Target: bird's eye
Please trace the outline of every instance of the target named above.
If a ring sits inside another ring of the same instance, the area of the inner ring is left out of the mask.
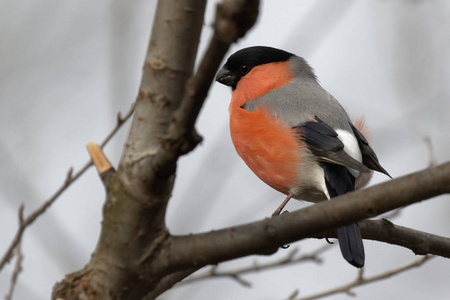
[[[243,75],[247,74],[250,70],[250,67],[246,65],[241,65],[239,71],[240,69],[240,73]]]

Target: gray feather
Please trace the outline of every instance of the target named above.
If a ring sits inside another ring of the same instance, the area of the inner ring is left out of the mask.
[[[317,81],[312,70],[301,57],[294,56],[290,59],[296,76],[292,82],[259,98],[246,103],[243,108],[251,112],[262,106],[269,111],[276,117],[283,120],[291,127],[313,120],[315,116],[319,117],[321,120],[335,129],[343,129],[349,132],[353,132],[349,125],[350,119],[344,109],[337,100],[324,89]]]

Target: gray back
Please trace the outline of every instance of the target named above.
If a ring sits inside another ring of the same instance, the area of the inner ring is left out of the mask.
[[[303,58],[295,56],[290,59],[293,67],[293,71],[296,76],[292,82],[259,98],[246,103],[243,108],[249,111],[253,111],[262,105],[272,113],[275,117],[283,120],[293,127],[311,120],[316,116],[335,129],[344,129],[352,133],[349,123],[350,119],[343,108],[336,99],[320,86],[316,79],[313,71]]]

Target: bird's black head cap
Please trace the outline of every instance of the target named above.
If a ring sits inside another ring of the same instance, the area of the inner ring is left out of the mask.
[[[261,46],[255,46],[242,49],[231,55],[224,66],[217,75],[216,80],[221,83],[232,87],[233,91],[236,87],[238,81],[244,76],[251,71],[253,67],[269,63],[286,61],[291,57],[295,55],[293,54],[276,48]]]

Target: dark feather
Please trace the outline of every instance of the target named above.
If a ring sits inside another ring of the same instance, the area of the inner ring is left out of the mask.
[[[356,223],[337,228],[337,234],[342,255],[349,263],[358,268],[364,267],[365,258],[364,247],[359,227]],[[327,189],[331,198],[341,195],[354,190],[355,179],[348,170],[347,168],[339,165],[328,163],[320,163],[321,167],[324,169],[324,173]]]
[[[359,227],[357,223],[354,223],[349,225],[341,227],[337,229],[337,235],[342,255],[350,264],[358,268],[362,268],[364,266],[365,258],[364,247]]]
[[[316,117],[316,121],[309,121],[304,124],[293,127],[293,128],[298,130],[305,143],[308,145],[308,149],[321,161],[334,163],[366,173],[370,172],[369,168],[349,155],[344,150],[344,145],[338,137],[338,135],[334,129]]]
[[[369,146],[368,142],[358,129],[350,123],[350,125],[356,138],[357,138],[360,149],[362,154],[363,164],[369,168],[376,171],[383,173],[392,178],[388,172],[381,166],[375,153],[371,147]]]

